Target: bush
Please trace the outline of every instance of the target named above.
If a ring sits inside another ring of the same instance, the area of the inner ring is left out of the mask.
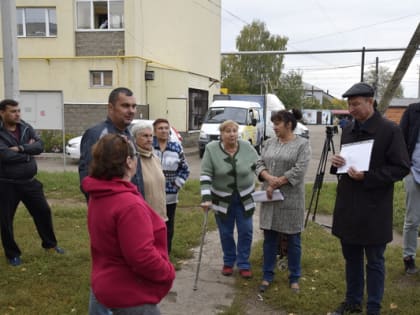
[[[44,152],[55,152],[53,153],[63,152],[63,139],[62,134],[63,134],[61,130],[39,130],[39,133],[41,138],[44,143]],[[70,134],[66,134],[65,137],[65,143],[70,139],[76,136]]]

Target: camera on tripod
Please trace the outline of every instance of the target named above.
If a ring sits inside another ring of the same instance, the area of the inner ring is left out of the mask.
[[[331,135],[333,134],[337,134],[338,132],[338,127],[336,126],[326,126],[326,133]]]

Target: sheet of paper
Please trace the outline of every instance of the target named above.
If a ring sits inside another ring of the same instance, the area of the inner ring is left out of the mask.
[[[368,140],[364,141],[351,143],[342,145],[340,155],[345,159],[346,163],[345,165],[337,169],[337,174],[343,173],[347,173],[348,169],[351,167],[355,168],[358,171],[368,171],[370,162],[372,149],[374,140]]]
[[[266,190],[256,191],[252,194],[254,201],[255,202],[270,202],[280,200],[284,200],[284,196],[283,195],[279,189],[277,189],[273,191],[273,194],[272,199],[269,200],[267,197]]]

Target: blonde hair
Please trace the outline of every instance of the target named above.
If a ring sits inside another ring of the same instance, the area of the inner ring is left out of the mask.
[[[221,123],[219,127],[219,131],[222,132],[229,126],[233,126],[232,125],[236,127],[236,129],[239,129],[239,124],[232,120],[225,120],[225,121]]]

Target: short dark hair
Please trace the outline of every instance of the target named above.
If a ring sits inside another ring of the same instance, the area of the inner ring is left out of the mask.
[[[271,116],[271,120],[273,123],[278,122],[284,122],[285,126],[286,125],[289,123],[291,123],[292,131],[296,128],[297,124],[297,119],[294,112],[292,112],[285,110],[278,110],[280,111],[276,111],[272,112]]]
[[[164,123],[168,124],[169,126],[169,121],[167,119],[163,118],[157,118],[153,123],[153,127],[155,128],[157,124]]]
[[[0,110],[5,110],[6,108],[6,106],[18,106],[19,104],[18,102],[12,99],[5,99],[0,102]]]
[[[114,105],[116,102],[120,93],[121,93],[127,96],[132,96],[133,94],[133,93],[130,89],[123,87],[118,87],[111,91],[111,92],[108,99],[108,103]]]
[[[92,148],[92,161],[89,168],[89,175],[95,178],[110,180],[115,177],[121,178],[125,175],[126,169],[126,161],[127,157],[135,157],[135,148],[131,141],[122,135],[116,134],[107,134],[100,139]]]

